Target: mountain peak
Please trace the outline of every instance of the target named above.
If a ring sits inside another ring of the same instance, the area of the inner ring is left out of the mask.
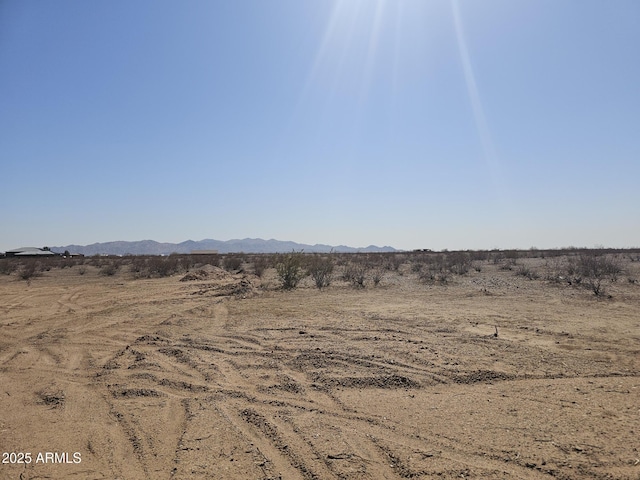
[[[394,252],[398,250],[388,246],[380,247],[373,245],[362,248],[351,247],[343,245],[335,246],[320,244],[310,245],[289,241],[284,241],[273,239],[266,240],[259,238],[246,238],[223,241],[211,239],[204,239],[199,241],[187,240],[178,244],[170,243],[162,243],[152,240],[130,241],[116,241],[86,245],[70,245],[50,248],[55,252],[63,252],[67,250],[73,253],[88,255],[104,254],[111,255],[168,255],[172,253],[178,253],[185,254],[195,250],[216,250],[220,253],[285,253],[294,250],[298,251],[302,250],[308,253],[328,253],[332,251],[339,253],[374,252]]]

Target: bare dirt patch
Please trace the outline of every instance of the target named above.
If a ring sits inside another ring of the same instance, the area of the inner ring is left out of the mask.
[[[332,479],[405,478],[640,479],[640,286],[623,280],[607,285],[608,296],[598,297],[569,283],[519,276],[486,260],[479,269],[449,278],[446,284],[424,282],[407,266],[385,273],[379,287],[354,288],[338,280],[319,292],[307,278],[296,291],[275,290],[275,272],[267,271],[262,279],[209,267],[173,277],[136,280],[121,270],[109,277],[90,269],[80,276],[73,268],[49,271],[27,283],[12,275],[0,276],[0,449],[4,452],[81,452],[81,464],[1,464],[0,478],[143,478]],[[627,265],[625,275],[637,278],[638,261]],[[541,269],[542,259],[523,259],[528,268]]]

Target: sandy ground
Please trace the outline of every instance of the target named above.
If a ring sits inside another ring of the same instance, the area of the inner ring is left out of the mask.
[[[135,280],[123,271],[112,277],[100,276],[93,266],[80,276],[77,267],[53,270],[27,284],[15,275],[0,277],[0,447],[3,454],[0,478],[159,479],[395,479],[399,478],[566,479],[597,478],[640,479],[640,286],[622,278],[608,289],[613,297],[599,300],[583,289],[522,278],[487,263],[447,286],[423,285],[410,273],[388,273],[377,288],[354,289],[338,281],[322,292],[307,283],[291,293],[260,287],[258,278],[218,276],[181,282],[181,275],[160,279]],[[11,463],[28,451],[31,463]]]

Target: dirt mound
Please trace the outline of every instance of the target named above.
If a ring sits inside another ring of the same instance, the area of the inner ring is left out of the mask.
[[[246,277],[241,277],[231,276],[231,278],[225,281],[220,281],[209,283],[203,283],[198,285],[199,289],[190,293],[193,295],[204,295],[218,297],[224,297],[231,296],[241,298],[248,298],[253,296],[256,294],[257,290],[251,281]]]
[[[187,273],[180,281],[192,281],[215,280],[229,280],[235,278],[232,274],[223,269],[208,264],[195,271]]]
[[[257,291],[251,280],[246,275],[232,274],[221,268],[209,265],[206,265],[196,271],[190,272],[180,279],[181,282],[189,282],[193,281],[208,282],[197,284],[198,290],[192,292],[192,295],[229,296],[245,298],[253,296]]]
[[[195,272],[189,272],[179,280],[183,282],[187,281],[191,281],[204,280],[208,278],[208,273],[203,270],[199,270]]]

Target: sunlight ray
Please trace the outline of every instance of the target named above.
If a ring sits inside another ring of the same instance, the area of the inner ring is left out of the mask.
[[[400,91],[400,61],[401,47],[404,17],[404,2],[397,2],[395,5],[395,13],[393,39],[393,51],[391,71],[390,111],[390,123],[391,127],[394,131],[399,117],[398,98]]]
[[[338,23],[342,19],[345,6],[344,0],[338,0],[333,7],[331,15],[324,32],[321,42],[314,59],[313,64],[310,70],[300,95],[298,103],[301,103],[308,95],[308,93],[318,75],[322,63],[328,54],[330,41],[334,38]]]
[[[303,86],[298,94],[296,103],[286,129],[288,134],[294,128],[294,124],[300,120],[300,116],[312,98],[314,90],[324,83],[327,87],[322,90],[325,94],[323,110],[319,116],[320,120],[324,117],[329,106],[339,85],[345,64],[349,46],[351,42],[358,16],[358,4],[353,5],[349,0],[337,0],[334,4],[319,45]],[[335,43],[342,38],[341,49],[336,60],[335,56]],[[326,75],[330,80],[323,82],[321,76]],[[346,31],[346,39],[340,33]]]
[[[349,53],[349,49],[357,32],[357,22],[360,11],[360,4],[358,1],[353,8],[348,12],[344,16],[348,22],[348,25],[346,29],[346,37],[343,42],[339,57],[333,69],[333,77],[329,89],[329,97],[327,103],[328,105],[332,100],[339,88],[340,82],[344,80],[342,77],[345,73],[345,68],[347,64],[347,58]]]
[[[362,87],[360,91],[360,108],[362,109],[365,102],[368,96],[373,77],[373,71],[375,66],[376,54],[380,37],[380,32],[383,15],[385,7],[385,0],[376,0],[375,10],[373,24],[370,32],[365,65],[363,73]]]
[[[490,130],[485,115],[470,58],[468,50],[458,4],[458,0],[452,0],[452,7],[455,30],[460,59],[463,69],[467,89],[473,112],[475,122],[482,145],[484,156],[494,184],[499,187],[503,186],[501,170],[494,146]]]
[[[391,81],[392,90],[391,94],[393,103],[395,104],[395,99],[398,93],[399,83],[400,67],[399,63],[401,44],[401,33],[403,29],[404,3],[399,1],[396,5],[396,10],[394,32],[394,50],[392,68],[392,83]]]

